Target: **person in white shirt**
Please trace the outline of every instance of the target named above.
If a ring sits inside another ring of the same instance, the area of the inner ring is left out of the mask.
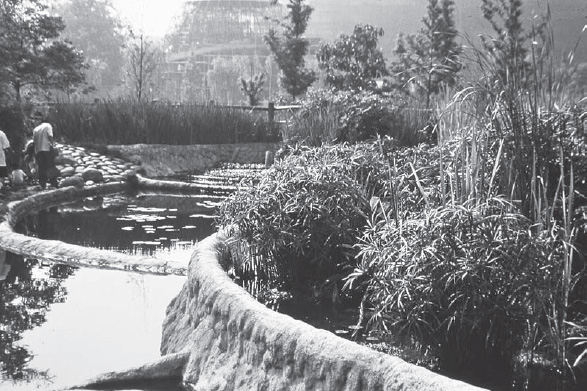
[[[46,188],[47,179],[49,180],[51,185],[56,188],[58,187],[57,177],[48,178],[47,173],[49,168],[54,167],[54,159],[52,155],[51,149],[53,145],[53,129],[51,125],[44,121],[41,122],[33,131],[33,139],[35,151],[35,159],[37,163],[38,175],[39,183],[42,189]]]
[[[3,183],[8,176],[8,171],[5,151],[10,148],[10,143],[5,133],[0,129],[0,189]]]

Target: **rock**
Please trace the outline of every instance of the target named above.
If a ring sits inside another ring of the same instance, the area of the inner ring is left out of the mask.
[[[77,161],[69,157],[61,155],[60,155],[55,158],[55,164],[66,165],[73,165],[77,164]]]
[[[103,181],[103,175],[101,171],[97,169],[93,168],[87,168],[82,172],[82,176],[85,181],[91,181],[95,183],[98,183]]]
[[[69,177],[75,174],[75,168],[73,167],[65,167],[61,169],[60,170],[60,176],[64,178],[67,177]]]
[[[73,175],[75,176],[70,176],[65,178],[61,180],[60,185],[60,187],[66,187],[73,186],[79,188],[83,187],[84,185],[84,180],[81,176],[77,175]]]

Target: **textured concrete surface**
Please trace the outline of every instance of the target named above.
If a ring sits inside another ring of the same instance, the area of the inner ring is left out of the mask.
[[[341,338],[327,331],[317,329],[293,318],[272,311],[256,301],[244,290],[232,282],[220,264],[228,265],[229,257],[226,242],[228,238],[219,233],[209,237],[199,243],[191,258],[187,281],[179,294],[169,305],[164,323],[161,351],[163,356],[158,361],[124,371],[107,373],[74,388],[89,388],[108,387],[124,381],[139,381],[143,379],[175,379],[180,376],[186,389],[193,391],[265,390],[348,391],[374,390],[379,391],[473,391],[482,389],[434,373],[426,369],[409,364],[398,358],[380,353]]]
[[[428,370],[405,362],[399,358],[377,352],[269,309],[255,300],[243,289],[233,283],[221,266],[229,256],[225,243],[227,239],[221,233],[212,236],[199,243],[191,259],[187,281],[180,293],[169,306],[164,324],[161,351],[163,355],[189,352],[189,358],[183,371],[183,380],[193,390],[357,390],[411,390],[415,391],[450,390],[472,391],[481,389],[437,374]]]

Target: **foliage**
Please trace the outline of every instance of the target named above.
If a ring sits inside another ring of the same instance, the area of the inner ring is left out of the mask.
[[[308,88],[316,79],[315,73],[311,70],[306,69],[304,57],[308,50],[309,42],[304,36],[313,8],[305,4],[303,0],[289,0],[287,7],[289,10],[288,17],[289,21],[279,23],[283,30],[281,38],[274,28],[270,29],[265,38],[265,40],[274,56],[277,63],[282,72],[281,82],[283,86],[295,102],[296,97],[304,94]]]
[[[425,120],[413,117],[406,101],[403,97],[393,96],[382,97],[372,92],[328,91],[312,91],[301,103],[301,107],[296,113],[288,128],[284,133],[284,139],[290,143],[301,143],[306,145],[317,146],[339,142],[358,142],[374,138],[378,136],[390,136],[403,145],[412,145],[424,140],[425,135],[422,131],[426,124]]]
[[[418,34],[410,34],[406,36],[400,33],[394,52],[398,58],[394,62],[391,67],[397,84],[406,91],[416,90],[416,92],[426,97],[428,108],[431,96],[440,92],[443,88],[455,85],[456,77],[462,66],[459,59],[462,49],[461,45],[457,41],[458,32],[455,26],[454,15],[454,0],[429,0],[427,10],[427,16],[422,19],[424,26]]]
[[[573,66],[569,71],[570,73],[569,88],[574,96],[581,97],[587,97],[587,62],[584,62]]]
[[[112,6],[111,0],[69,0],[56,6],[55,12],[62,17],[65,24],[65,28],[62,35],[72,42],[76,47],[82,50],[89,66],[87,73],[87,81],[98,90],[104,93],[110,92],[119,85],[125,61],[123,50],[125,43],[124,27]]]
[[[248,99],[249,106],[255,106],[259,104],[260,100],[260,95],[263,90],[265,79],[265,75],[262,73],[251,76],[248,80],[242,77],[240,79],[241,85],[241,89]]]
[[[153,95],[153,90],[157,89],[155,82],[158,67],[163,61],[163,53],[147,38],[141,33],[139,37],[135,37],[131,34],[132,41],[128,50],[128,63],[126,71],[127,81],[135,99],[140,101]]]
[[[26,140],[24,122],[25,124],[24,114],[27,108],[24,108],[18,105],[7,105],[5,106],[0,106],[0,129],[4,131],[10,142],[12,149],[18,152],[23,150]]]
[[[459,147],[441,159],[442,190],[447,204],[457,204],[472,201],[483,202],[497,195],[501,195],[516,205],[517,211],[531,222],[530,229],[534,238],[549,237],[557,244],[556,256],[552,256],[551,297],[545,297],[545,316],[523,335],[530,359],[523,365],[533,365],[532,358],[537,351],[549,357],[557,368],[567,375],[566,366],[572,359],[565,337],[569,329],[568,322],[585,310],[580,304],[586,288],[585,277],[585,249],[577,238],[585,233],[578,218],[578,206],[586,204],[584,178],[586,174],[584,114],[586,109],[572,101],[566,71],[570,63],[556,68],[554,56],[554,40],[547,23],[540,34],[532,37],[532,43],[528,51],[531,61],[523,66],[496,61],[493,53],[487,54],[487,50],[474,50],[473,77],[453,98],[448,108],[441,113],[438,125],[439,144],[444,145],[455,143]],[[534,340],[536,333],[541,335],[540,339]],[[567,59],[574,58],[571,52]]]
[[[249,245],[251,250],[250,256],[242,269],[255,271],[259,275],[269,276],[281,282],[288,289],[297,289],[311,284],[326,285],[340,280],[349,266],[353,264],[353,254],[351,248],[366,221],[370,196],[376,187],[381,186],[377,178],[376,167],[381,167],[377,158],[376,145],[370,144],[350,146],[340,145],[309,149],[303,148],[292,151],[285,159],[279,160],[272,166],[255,186],[243,186],[223,202],[218,213],[219,226],[232,227],[239,240]],[[368,174],[370,167],[374,172]]]
[[[150,103],[125,100],[93,104],[75,103],[60,103],[53,106],[48,119],[53,124],[56,136],[73,143],[128,144],[142,143],[179,145],[277,141],[278,135],[274,126],[266,121],[243,112],[212,105]]]
[[[532,65],[528,57],[530,45],[545,41],[546,25],[546,20],[537,25],[533,25],[531,31],[527,33],[522,24],[522,0],[482,0],[482,9],[484,18],[489,22],[494,32],[494,37],[482,36],[483,47],[495,65],[495,73],[493,77],[499,82],[505,84],[517,84],[525,87],[526,79],[532,71]]]
[[[360,261],[348,284],[367,279],[366,296],[373,309],[371,321],[375,326],[414,337],[424,350],[431,350],[440,357],[442,368],[469,367],[483,368],[485,373],[497,370],[506,374],[526,342],[528,325],[536,325],[546,319],[551,305],[555,304],[561,272],[558,266],[563,258],[562,243],[554,232],[544,231],[533,233],[531,221],[520,215],[512,205],[500,198],[492,198],[481,203],[469,202],[453,206],[426,209],[407,218],[396,220],[384,203],[374,202],[371,222],[363,237],[359,255]],[[539,338],[544,337],[544,329],[535,330]]]
[[[342,34],[333,44],[323,44],[316,55],[319,62],[319,67],[326,72],[326,82],[335,89],[368,90],[374,90],[376,86],[375,79],[388,75],[388,72],[382,52],[378,47],[378,38],[384,34],[383,29],[374,27],[370,25],[355,25],[352,36]]]
[[[47,6],[40,0],[6,0],[0,4],[0,69],[2,69],[2,76],[12,87],[17,101],[20,101],[22,89],[26,87],[49,88],[57,88],[65,91],[74,86],[81,84],[84,80],[84,72],[85,67],[83,55],[68,42],[58,39],[65,27],[61,18],[47,15]]]

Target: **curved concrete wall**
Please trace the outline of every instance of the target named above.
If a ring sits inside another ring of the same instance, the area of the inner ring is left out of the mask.
[[[13,228],[20,218],[31,211],[36,210],[86,197],[97,196],[118,193],[133,189],[146,190],[162,190],[182,192],[198,192],[202,190],[201,186],[182,182],[160,181],[134,176],[128,177],[126,182],[114,182],[86,187],[70,187],[33,194],[21,200],[12,202],[8,205],[7,212],[0,224],[0,246],[14,253],[28,257],[45,259],[76,266],[118,270],[125,270],[143,273],[165,275],[171,274],[186,275],[187,271],[187,265],[177,262],[156,260],[153,258],[128,255],[112,251],[84,247],[53,240],[44,240],[14,232]],[[218,189],[225,190],[225,186]]]
[[[220,233],[201,241],[192,256],[188,272],[188,279],[180,293],[169,306],[164,324],[161,352],[166,355],[183,353],[189,355],[183,371],[183,380],[190,390],[331,390],[335,391],[354,390],[473,391],[479,388],[441,376],[425,369],[405,362],[399,358],[383,354],[341,338],[327,331],[317,329],[293,318],[272,311],[252,298],[246,291],[232,282],[221,265],[231,263],[225,237]]]

